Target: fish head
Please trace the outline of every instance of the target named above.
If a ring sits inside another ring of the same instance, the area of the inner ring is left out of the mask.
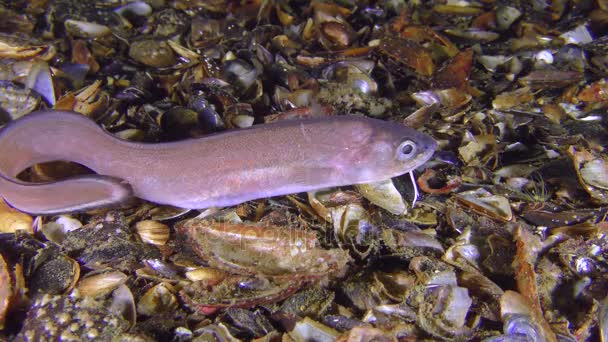
[[[358,146],[353,147],[351,157],[351,167],[348,171],[350,177],[360,183],[384,180],[410,172],[427,162],[433,155],[437,147],[437,142],[429,135],[398,123],[371,119],[367,119],[364,131],[365,140],[358,142]]]

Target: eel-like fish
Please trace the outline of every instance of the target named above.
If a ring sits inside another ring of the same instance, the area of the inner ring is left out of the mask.
[[[179,207],[200,209],[217,206],[229,206],[255,199],[332,187],[385,180],[411,171],[427,161],[433,154],[438,145],[430,136],[399,124],[365,117],[344,115],[327,118],[283,121],[220,133],[196,139],[154,144],[126,141],[115,137],[83,115],[62,111],[49,110],[31,114],[8,124],[0,132],[0,195],[11,205],[21,211],[38,214],[51,214],[79,211],[116,204],[135,196],[150,201]],[[26,183],[15,178],[20,172],[35,163],[63,160],[79,163],[93,170],[96,174],[47,183]]]

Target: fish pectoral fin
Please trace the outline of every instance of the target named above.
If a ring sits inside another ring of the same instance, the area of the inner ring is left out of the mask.
[[[110,206],[119,205],[133,198],[133,191],[130,185],[122,179],[100,175],[86,175],[48,183],[28,183],[17,181],[4,177],[0,177],[0,192],[7,204],[21,211],[32,214],[47,215],[62,213],[87,211],[92,209]]]

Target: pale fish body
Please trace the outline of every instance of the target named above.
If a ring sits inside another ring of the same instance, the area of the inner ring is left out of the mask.
[[[22,211],[39,214],[51,214],[86,210],[119,203],[134,196],[157,203],[195,209],[235,205],[249,200],[332,187],[385,180],[409,172],[427,161],[436,149],[436,142],[425,134],[399,124],[359,116],[338,116],[329,118],[285,121],[251,127],[184,141],[152,144],[125,141],[112,136],[91,120],[79,114],[60,111],[43,111],[31,114],[9,124],[0,131],[0,195],[11,205]],[[63,159],[84,165],[98,173],[49,183],[24,183],[15,178],[18,173],[33,164]]]

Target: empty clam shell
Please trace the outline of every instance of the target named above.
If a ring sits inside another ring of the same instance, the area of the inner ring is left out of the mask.
[[[129,56],[138,62],[148,66],[160,68],[169,67],[175,64],[177,60],[173,49],[164,41],[160,41],[149,39],[145,40],[141,40],[130,43]]]
[[[219,283],[227,276],[226,272],[214,268],[206,267],[200,267],[185,273],[186,278],[192,281],[203,281],[212,284]]]
[[[126,285],[122,284],[115,289],[112,294],[112,299],[111,304],[108,309],[108,311],[113,313],[116,315],[121,317],[128,322],[131,328],[135,325],[136,321],[136,308],[134,298],[132,293],[130,289]]]
[[[135,226],[136,230],[140,237],[143,242],[149,243],[155,245],[165,245],[169,239],[170,235],[170,228],[166,225],[157,221],[149,220],[139,221]]]
[[[116,289],[127,281],[127,275],[121,272],[115,271],[102,273],[86,277],[79,281],[76,287],[82,295],[86,296],[97,297],[105,295]]]
[[[170,284],[160,283],[149,289],[140,299],[137,305],[137,313],[150,316],[157,313],[174,311],[178,305],[177,299],[173,292],[174,290]]]

